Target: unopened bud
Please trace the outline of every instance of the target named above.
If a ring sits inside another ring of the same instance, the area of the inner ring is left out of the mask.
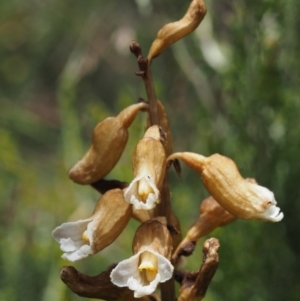
[[[206,8],[205,3],[201,0],[193,0],[190,5],[186,13],[183,18],[178,21],[166,24],[159,31],[156,38],[152,44],[148,56],[148,60],[151,61],[155,57],[159,55],[162,51],[170,45],[174,43],[190,33],[195,30],[203,19],[206,13]]]
[[[280,221],[283,217],[283,213],[280,213],[280,208],[276,206],[277,202],[275,201],[274,194],[268,189],[246,180],[241,176],[235,163],[230,158],[217,154],[206,157],[194,153],[184,152],[182,153],[175,153],[168,157],[169,162],[175,159],[182,159],[186,164],[200,173],[204,185],[209,192],[220,205],[226,210],[237,217],[245,219],[255,219],[275,222]]]
[[[119,115],[115,117],[109,117],[100,122],[95,128],[93,132],[93,139],[92,144],[82,159],[75,164],[76,165],[69,170],[69,177],[75,182],[81,184],[91,184],[105,177],[113,168],[117,163],[123,152],[128,139],[128,128],[131,124],[139,111],[148,109],[148,104],[144,103],[138,103],[128,107],[119,113]]]

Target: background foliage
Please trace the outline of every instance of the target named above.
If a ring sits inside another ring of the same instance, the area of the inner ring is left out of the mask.
[[[61,253],[50,232],[62,222],[89,216],[99,195],[91,188],[74,185],[67,177],[66,171],[78,160],[90,143],[92,128],[103,118],[114,114],[144,94],[142,81],[133,74],[137,67],[135,59],[128,51],[130,40],[137,39],[146,53],[159,28],[168,21],[180,19],[186,9],[188,1],[154,0],[119,1],[39,0],[0,1],[0,168],[2,180],[0,184],[0,271],[0,300],[70,301],[83,300],[68,290],[59,278],[59,268],[69,263],[59,258]],[[199,29],[192,35],[168,49],[154,61],[153,71],[158,97],[163,101],[171,121],[175,151],[193,151],[207,155],[218,152],[234,159],[245,177],[255,177],[258,182],[274,191],[277,200],[285,215],[282,222],[275,224],[252,221],[238,221],[224,228],[216,230],[212,235],[220,239],[220,266],[205,300],[221,301],[230,300],[265,301],[300,300],[300,250],[299,233],[300,192],[299,188],[300,170],[299,150],[300,142],[300,61],[299,54],[300,2],[296,0],[207,1],[209,12]],[[182,183],[170,172],[174,209],[182,221],[183,234],[196,218],[199,203],[207,194],[195,173],[184,166]],[[114,245],[95,256],[74,264],[80,270],[91,275],[98,274],[111,263],[123,259],[130,254],[130,242],[137,224],[133,221]],[[140,115],[132,127],[129,144],[120,162],[109,177],[129,181],[131,177],[131,152],[137,140],[142,136],[145,116]],[[193,256],[187,260],[187,268],[195,270],[199,268],[201,261],[201,249],[199,245]]]

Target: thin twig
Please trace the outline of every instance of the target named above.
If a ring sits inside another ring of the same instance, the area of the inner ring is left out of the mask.
[[[136,72],[136,75],[140,76],[143,80],[145,87],[147,98],[149,105],[149,114],[150,124],[153,125],[160,125],[159,117],[158,113],[157,104],[157,100],[154,86],[153,81],[150,65],[147,58],[143,57],[141,48],[139,44],[137,42],[133,41],[130,46],[130,50],[137,58],[138,65],[140,70]]]
[[[103,194],[109,190],[117,188],[123,189],[127,187],[128,187],[129,184],[125,182],[123,182],[116,180],[110,180],[102,179],[98,181],[91,184],[92,187],[102,194]]]
[[[181,273],[183,272],[176,272],[175,276],[176,280],[181,283],[180,293],[177,301],[198,301],[202,300],[205,296],[207,290],[217,269],[219,262],[218,250],[220,246],[218,239],[214,238],[209,238],[211,239],[206,240],[203,246],[203,261],[201,267],[199,271],[195,273],[189,272]]]

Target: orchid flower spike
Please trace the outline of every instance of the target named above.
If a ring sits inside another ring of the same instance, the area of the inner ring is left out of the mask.
[[[121,233],[131,218],[132,211],[132,207],[124,201],[122,189],[113,189],[105,193],[99,200],[91,217],[77,221],[64,223],[52,231],[52,235],[56,241],[60,244],[60,247],[63,252],[62,258],[70,261],[76,261],[97,253],[112,243]]]
[[[112,283],[120,287],[127,287],[134,291],[134,297],[137,298],[153,293],[156,289],[157,285],[170,279],[173,274],[173,267],[170,260],[172,249],[172,240],[169,232],[166,226],[166,219],[161,217],[147,221],[140,225],[136,232],[133,242],[133,249],[134,255],[128,259],[121,261],[112,271],[110,276]]]
[[[94,128],[92,144],[82,159],[75,164],[69,171],[69,177],[75,182],[81,184],[91,184],[105,177],[113,168],[117,163],[123,152],[128,139],[128,128],[134,120],[139,111],[148,109],[148,104],[143,102],[134,104],[121,111],[117,117],[109,117],[103,120]]]
[[[139,142],[135,148],[132,160],[134,178],[129,187],[124,190],[125,201],[133,205],[136,210],[150,210],[154,208],[156,204],[160,202],[160,190],[162,186],[166,168],[166,154],[163,145],[160,140],[160,131],[158,126],[154,125],[147,130],[143,138]]]
[[[220,205],[226,210],[237,217],[245,219],[254,219],[275,222],[281,221],[284,215],[276,205],[277,203],[272,192],[270,190],[255,183],[250,182],[246,180],[241,176],[235,163],[230,158],[217,154],[206,157],[198,154],[186,152],[174,153],[170,156],[169,156],[167,161],[170,162],[175,159],[182,159],[187,165],[200,173],[204,185],[209,192]]]

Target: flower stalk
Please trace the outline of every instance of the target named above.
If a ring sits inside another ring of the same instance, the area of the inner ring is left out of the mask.
[[[133,255],[112,266],[106,271],[93,278],[82,274],[72,267],[64,267],[61,271],[61,279],[77,294],[84,297],[126,301],[136,299],[142,301],[197,301],[202,300],[218,266],[218,258],[219,240],[212,238],[205,241],[203,251],[204,257],[199,272],[184,272],[178,270],[181,256],[188,256],[192,254],[199,239],[208,234],[216,228],[226,225],[240,218],[270,221],[279,221],[284,217],[277,206],[273,193],[265,187],[260,186],[252,179],[244,179],[240,174],[234,161],[224,156],[217,154],[206,157],[197,153],[183,152],[173,153],[172,135],[168,118],[163,105],[157,98],[151,71],[151,62],[169,46],[193,31],[200,23],[206,14],[206,7],[203,0],[192,0],[185,15],[178,21],[164,25],[159,31],[146,57],[142,56],[141,46],[133,40],[129,50],[136,56],[139,70],[135,73],[143,79],[148,101],[128,106],[115,117],[109,117],[101,121],[93,130],[93,143],[81,160],[70,169],[69,174],[70,179],[77,183],[90,185],[102,194],[91,217],[77,221],[64,223],[52,231],[53,238],[60,244],[64,259],[71,261],[79,260],[95,254],[114,242],[132,218],[140,223],[135,233],[132,244]],[[187,232],[186,236],[182,239],[180,223],[172,207],[170,187],[166,170],[173,163],[177,174],[181,174],[179,159],[198,172],[205,187],[211,195],[201,203],[199,217]],[[131,183],[104,179],[116,165],[125,148],[128,138],[128,129],[139,111],[148,111],[148,117],[145,134],[136,145],[132,158],[133,179]],[[176,299],[174,279],[182,285]]]
[[[141,48],[139,44],[137,42],[133,41],[130,46],[130,50],[137,58],[138,65],[140,70],[136,72],[136,75],[140,76],[143,80],[146,92],[148,104],[149,104],[149,111],[150,125],[160,125],[159,116],[158,117],[157,99],[154,85],[153,80],[150,64],[147,58],[143,57]]]
[[[162,109],[160,109],[161,113],[159,116],[158,100],[157,99],[151,71],[151,65],[150,61],[142,56],[142,51],[140,46],[137,42],[133,41],[130,47],[131,52],[137,57],[137,61],[140,69],[136,74],[141,77],[144,83],[145,88],[147,96],[149,107],[149,126],[161,124],[160,120],[160,116],[164,118],[165,122],[165,117],[162,112]],[[164,180],[163,188],[160,194],[164,196],[164,201],[160,203],[157,207],[155,216],[166,216],[168,224],[170,222],[171,210],[169,185],[166,176]],[[175,285],[172,277],[170,280],[161,284],[161,297],[163,301],[175,301]],[[173,149],[169,141],[168,145],[169,149]]]

